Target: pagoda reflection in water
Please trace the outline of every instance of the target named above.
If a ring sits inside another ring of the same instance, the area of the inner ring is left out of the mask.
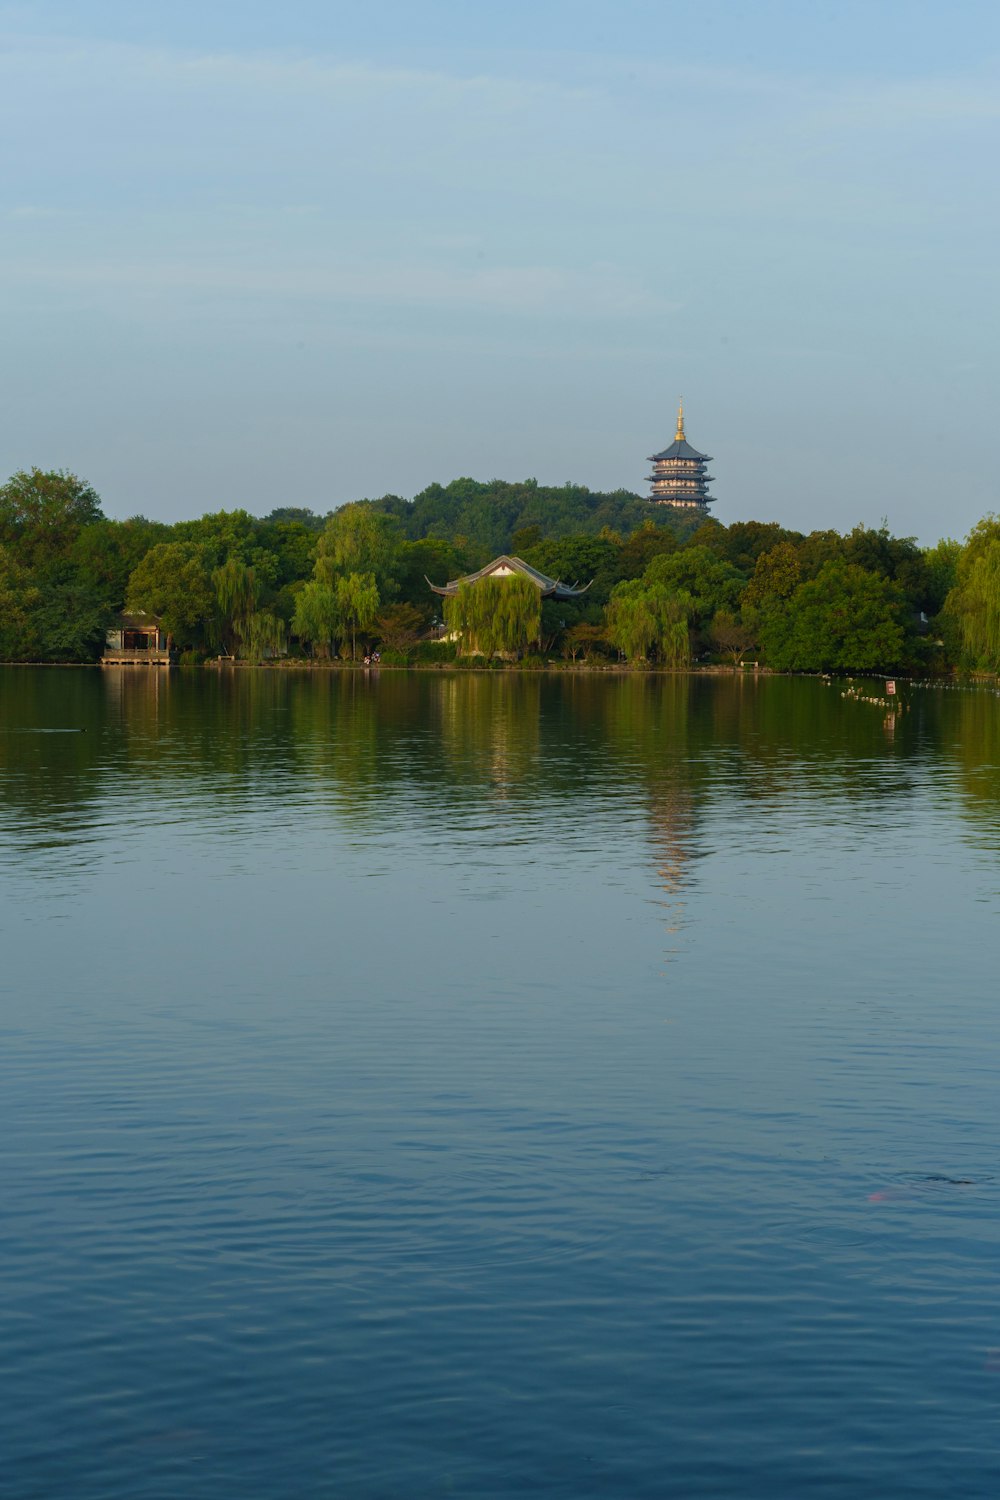
[[[679,406],[674,443],[649,459],[655,467],[649,479],[652,486],[650,499],[653,503],[671,506],[681,510],[707,513],[707,508],[714,498],[708,494],[707,487],[713,478],[705,472],[710,457],[696,449],[685,439],[683,402]]]

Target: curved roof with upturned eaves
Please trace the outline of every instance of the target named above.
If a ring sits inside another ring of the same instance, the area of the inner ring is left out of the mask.
[[[684,437],[674,441],[668,448],[657,454],[650,457],[649,462],[657,462],[670,459],[683,459],[710,462],[711,460],[709,456],[695,449]]]
[[[510,555],[501,555],[476,572],[448,581],[444,586],[436,586],[427,578],[430,587],[437,595],[448,596],[455,595],[462,584],[470,585],[490,576],[506,576],[516,572],[526,577],[538,588],[544,598],[571,599],[583,594],[591,585],[568,585],[559,580],[548,577],[518,557]]]

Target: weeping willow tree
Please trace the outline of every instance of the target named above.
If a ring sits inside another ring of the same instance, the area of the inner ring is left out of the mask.
[[[321,561],[315,571],[315,576],[297,592],[292,625],[292,632],[301,639],[309,642],[324,655],[333,655],[335,643],[340,642],[346,655],[346,639],[350,637],[350,656],[355,657],[358,632],[367,632],[374,622],[380,608],[380,597],[374,575],[369,572],[337,576]]]
[[[455,594],[444,599],[444,619],[449,629],[457,633],[467,654],[481,654],[486,657],[517,654],[538,638],[541,630],[541,594],[539,588],[525,576],[515,573],[500,577],[489,576],[472,583],[462,583]]]
[[[956,582],[945,602],[944,615],[957,626],[962,645],[971,665],[1000,671],[1000,519],[988,516],[974,528],[958,560]]]
[[[672,591],[662,584],[636,579],[617,584],[614,588],[606,610],[606,627],[608,639],[630,659],[645,660],[653,646],[663,664],[675,669],[686,666],[690,659],[690,627],[694,604],[690,595],[682,591]]]
[[[245,623],[256,611],[260,600],[260,586],[254,569],[235,558],[230,557],[211,573],[219,612],[219,626],[218,631],[220,642],[231,655],[235,647],[242,640]]]
[[[292,629],[294,635],[307,642],[322,655],[332,656],[335,642],[340,627],[341,615],[335,586],[313,578],[306,583],[296,595]]]
[[[285,622],[268,610],[258,610],[240,619],[235,626],[242,648],[242,653],[247,660],[258,663],[266,658],[284,654],[287,643],[287,630]]]
[[[613,590],[606,611],[606,625],[608,638],[628,659],[645,659],[658,637],[658,624],[651,592],[639,578],[618,584]]]
[[[351,648],[352,660],[357,654],[356,636],[359,630],[365,633],[373,623],[379,610],[380,598],[374,574],[370,572],[349,574],[336,580],[335,591],[341,626],[345,634],[349,629],[351,636]]]
[[[684,592],[679,592],[660,599],[658,607],[659,635],[657,646],[660,658],[669,668],[678,669],[689,666],[691,653],[691,623],[694,610],[694,601],[690,595]]]

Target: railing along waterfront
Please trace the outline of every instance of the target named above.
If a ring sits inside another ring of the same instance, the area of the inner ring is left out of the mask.
[[[126,663],[130,662],[169,665],[172,656],[168,650],[157,648],[129,648],[107,647],[101,661],[106,664]]]

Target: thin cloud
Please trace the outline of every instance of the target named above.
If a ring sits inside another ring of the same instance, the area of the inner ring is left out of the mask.
[[[84,41],[66,37],[16,36],[8,34],[0,39],[0,67],[16,75],[25,64],[44,63],[47,68],[67,64],[73,69],[108,72],[134,83],[139,78],[208,90],[227,85],[257,93],[263,90],[300,97],[306,92],[324,95],[358,93],[397,96],[401,90],[429,93],[443,102],[475,99],[506,109],[521,107],[527,100],[548,100],[554,93],[583,100],[594,95],[592,88],[483,73],[463,74],[441,70],[382,66],[364,61],[281,51],[233,52],[198,52],[114,42]]]
[[[3,216],[11,220],[21,221],[44,220],[63,216],[66,211],[56,206],[46,205],[23,204],[12,206],[3,211]]]
[[[600,265],[577,271],[545,265],[505,265],[467,269],[404,263],[380,266],[335,266],[303,269],[249,267],[213,261],[102,261],[47,264],[32,259],[0,261],[0,269],[8,285],[21,284],[145,294],[177,292],[221,298],[267,296],[296,301],[317,301],[329,304],[361,303],[447,309],[477,308],[481,310],[533,316],[609,317],[663,315],[681,306],[652,292],[637,278],[617,267]]]
[[[16,80],[24,67],[41,62],[48,70],[63,64],[85,76],[106,72],[134,85],[142,80],[199,92],[227,87],[256,94],[339,96],[425,94],[442,106],[474,102],[506,112],[557,99],[585,104],[618,93],[623,83],[629,84],[636,108],[641,110],[652,85],[689,90],[695,95],[755,95],[819,125],[838,124],[864,126],[995,119],[1000,117],[1000,96],[994,76],[928,77],[892,82],[858,75],[835,82],[821,76],[722,66],[652,62],[647,58],[613,59],[567,54],[576,71],[575,79],[558,78],[380,65],[370,61],[278,50],[238,52],[198,51],[126,43],[11,33],[0,36],[0,69]]]

